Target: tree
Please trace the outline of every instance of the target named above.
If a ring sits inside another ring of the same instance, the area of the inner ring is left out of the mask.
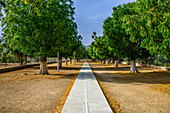
[[[94,40],[89,46],[88,51],[88,55],[93,59],[99,59],[96,54],[96,50],[95,43]]]
[[[107,41],[105,36],[101,36],[97,37],[96,34],[96,32],[93,32],[92,38],[96,41],[93,43],[93,41],[89,47],[89,48],[88,52],[90,56],[94,59],[99,59],[104,61],[103,63],[105,63],[105,59],[106,59],[106,65],[108,65],[108,59],[111,58],[112,55],[108,48],[108,46]]]
[[[80,45],[76,51],[76,56],[78,63],[79,61],[79,60],[86,57],[86,51],[85,47],[81,41]]]
[[[77,27],[76,22],[75,24],[72,20],[70,23],[71,24],[67,26],[67,30],[68,30],[65,35],[65,39],[68,41],[64,41],[66,42],[62,44],[62,46],[64,50],[65,51],[60,52],[64,55],[62,56],[65,57],[65,62],[67,66],[67,58],[73,55],[72,48],[73,50],[72,46],[77,36]],[[66,38],[67,36],[67,40]]]
[[[103,28],[104,30],[104,35],[106,38],[108,42],[109,50],[114,54],[114,58],[130,58],[130,62],[131,66],[130,71],[133,73],[138,73],[138,71],[136,67],[136,59],[139,58],[143,57],[145,52],[147,52],[146,50],[141,48],[141,40],[132,40],[132,35],[128,33],[129,30],[124,23],[125,19],[126,21],[126,16],[132,16],[139,13],[135,10],[135,6],[136,4],[135,2],[133,3],[124,4],[123,6],[118,6],[113,8],[113,10],[112,17],[108,17],[104,22]],[[140,37],[141,36],[135,35],[136,37]],[[134,32],[137,34],[140,32]],[[129,22],[128,18],[127,21]],[[127,24],[129,24],[128,22]]]
[[[6,7],[5,1],[4,3],[2,0],[0,0],[0,17],[3,16],[2,11],[1,11],[3,7]]]
[[[65,31],[61,34],[60,33],[60,38],[58,40],[56,44],[56,48],[52,48],[55,50],[51,50],[53,51],[49,54],[54,57],[56,56],[55,52],[56,54],[56,51],[58,51],[60,55],[60,69],[62,66],[62,57],[66,58],[65,59],[65,60],[71,56],[73,56],[73,49],[76,49],[77,47],[76,48],[74,47],[77,42],[77,25],[74,21],[73,23],[73,20],[68,18],[68,21],[62,24],[63,27],[61,28]],[[67,61],[66,61],[66,65],[67,65]]]
[[[3,28],[4,26],[3,30],[5,35],[4,36],[8,41],[10,45],[14,45],[12,43],[19,42],[15,44],[18,49],[21,45],[21,51],[25,51],[26,53],[29,51],[35,51],[31,54],[40,56],[41,58],[40,70],[40,74],[48,74],[47,65],[47,58],[46,58],[52,51],[57,50],[57,44],[60,43],[60,39],[64,37],[61,35],[65,33],[65,27],[66,27],[64,23],[67,23],[69,19],[74,19],[73,17],[74,13],[74,9],[72,6],[73,3],[72,0],[52,0],[48,1],[44,0],[32,1],[24,0],[14,0],[16,1],[10,0],[3,0],[6,4],[6,8],[4,9],[6,14],[6,17],[2,18]]]
[[[124,57],[125,57],[123,53],[124,51],[122,50],[126,49],[125,46],[121,46],[124,45],[124,41],[123,41],[122,37],[124,37],[124,33],[120,23],[117,8],[113,8],[114,12],[112,15],[113,15],[113,17],[109,17],[104,21],[103,28],[104,32],[103,33],[107,39],[107,42],[109,50],[113,55],[113,61],[115,61],[115,67],[118,67],[118,64],[119,58]]]
[[[137,47],[138,49],[138,42],[131,42],[131,40],[129,40],[130,35],[129,35],[125,32],[125,28],[122,27],[123,23],[123,18],[126,14],[130,15],[134,12],[132,8],[134,6],[130,3],[122,6],[120,6],[114,7],[113,10],[112,17],[107,18],[104,22],[104,27],[103,25],[104,31],[104,36],[105,34],[108,38],[110,49],[113,53],[114,51],[114,57],[120,57],[122,58],[127,57],[131,59],[131,67],[130,71],[133,73],[137,73],[138,72],[136,68],[135,61],[135,60],[138,56],[139,53]]]
[[[141,47],[146,48],[153,56],[153,54],[157,55],[159,54],[163,54],[166,59],[169,60],[170,54],[170,48],[169,43],[170,45],[170,38],[169,40],[170,34],[169,35],[170,21],[170,11],[169,7],[170,7],[168,0],[137,0],[135,9],[138,13],[132,15],[128,15],[123,18],[126,20],[124,20],[126,28],[128,29],[127,32],[127,33],[131,35],[131,40],[140,40],[141,42]]]

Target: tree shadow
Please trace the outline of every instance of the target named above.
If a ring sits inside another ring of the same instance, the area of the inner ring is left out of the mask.
[[[74,70],[81,69],[81,67],[61,67],[60,70]],[[48,70],[57,70],[57,66],[48,66]],[[40,69],[40,67],[38,66],[34,67],[31,68],[33,69]],[[81,64],[76,64],[79,65]]]
[[[63,67],[59,69],[62,70],[80,70],[82,68],[80,67],[81,68],[77,67]],[[55,66],[52,67],[51,65],[49,68],[48,66],[48,70],[57,70],[57,66],[53,67]]]
[[[100,67],[96,67],[98,68],[94,68],[93,70],[98,71],[129,71],[130,69],[130,67],[117,67],[119,68],[111,67],[104,68]]]
[[[146,73],[141,72],[141,73],[134,74],[130,73],[95,73],[95,74],[100,80],[100,81],[104,82],[117,83],[124,84],[139,83],[154,84],[170,84],[170,74],[165,72],[144,72]]]
[[[140,73],[130,73],[130,67],[121,67],[115,68],[103,66],[103,68],[101,64],[91,64],[92,69],[94,73],[101,82],[117,83],[122,84],[134,84],[139,85],[143,83],[150,84],[170,84],[170,73],[165,71],[152,71],[154,70],[147,68],[149,69],[138,67],[136,68],[138,69]]]

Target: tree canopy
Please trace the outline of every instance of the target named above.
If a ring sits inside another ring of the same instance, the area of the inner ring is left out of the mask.
[[[7,41],[6,42],[6,43],[11,50],[12,51],[21,53],[24,55],[37,55],[41,57],[41,62],[45,62],[46,62],[46,57],[54,56],[58,56],[57,55],[56,51],[61,53],[64,57],[67,57],[72,56],[73,52],[72,48],[73,49],[78,48],[82,45],[76,43],[81,43],[77,39],[77,26],[75,22],[74,21],[74,14],[75,14],[72,0],[49,0],[51,1],[43,0],[2,0],[3,4],[4,2],[6,6],[4,9],[6,16],[2,17],[1,19],[3,30],[3,34],[2,38]],[[43,65],[45,66],[47,64],[46,63]],[[46,70],[45,74],[48,73]]]
[[[135,60],[138,58],[145,58],[149,56],[150,56],[150,54],[154,55],[159,54],[163,54],[168,60],[170,52],[169,46],[170,48],[169,42],[170,44],[169,33],[169,21],[169,6],[168,1],[160,0],[138,0],[135,2],[126,4],[117,6],[118,7],[113,7],[113,10],[112,17],[108,17],[104,22],[103,27],[103,35],[102,37],[107,41],[103,43],[102,44],[103,40],[96,40],[90,45],[89,52],[88,52],[91,57],[96,59],[98,57],[95,57],[95,52],[97,55],[97,51],[96,47],[94,50],[94,46],[97,42],[100,47],[100,48],[107,46],[114,58],[130,58],[131,62],[131,72],[138,72],[135,65]],[[107,51],[107,49],[104,50]]]

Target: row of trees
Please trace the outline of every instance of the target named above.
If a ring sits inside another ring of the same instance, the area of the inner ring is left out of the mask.
[[[73,53],[77,56],[82,56],[85,49],[81,41],[82,37],[77,35],[77,26],[74,20],[74,14],[75,14],[72,0],[16,0],[1,0],[4,5],[0,5],[3,7],[5,15],[1,17],[1,21],[3,29],[3,33],[1,39],[1,47],[6,49],[2,51],[7,53],[10,52],[20,57],[20,61],[22,62],[22,56],[40,56],[41,58],[40,70],[40,74],[48,74],[47,63],[47,57],[57,57],[57,52],[61,53],[60,54],[60,67],[62,63],[62,57],[69,58],[72,62]]]
[[[93,34],[92,38],[94,38],[95,42],[92,42],[88,50],[89,55],[94,59],[105,59],[112,58],[116,60],[119,58],[129,58],[131,67],[130,70],[133,73],[138,73],[138,70],[136,68],[136,62],[135,62],[137,58],[145,58],[150,56],[153,55],[163,54],[166,59],[169,60],[170,54],[170,36],[169,32],[170,24],[170,8],[169,10],[170,5],[167,0],[138,0],[135,2],[126,4],[115,7],[113,9],[112,17],[108,17],[104,22],[103,29],[103,36],[97,37],[95,31]]]

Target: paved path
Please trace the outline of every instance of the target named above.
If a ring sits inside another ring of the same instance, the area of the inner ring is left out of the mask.
[[[108,104],[106,99],[95,77],[88,63],[86,62],[85,62],[82,67],[82,69],[81,69],[70,93],[63,108],[62,113],[112,113],[112,111],[109,105]]]

